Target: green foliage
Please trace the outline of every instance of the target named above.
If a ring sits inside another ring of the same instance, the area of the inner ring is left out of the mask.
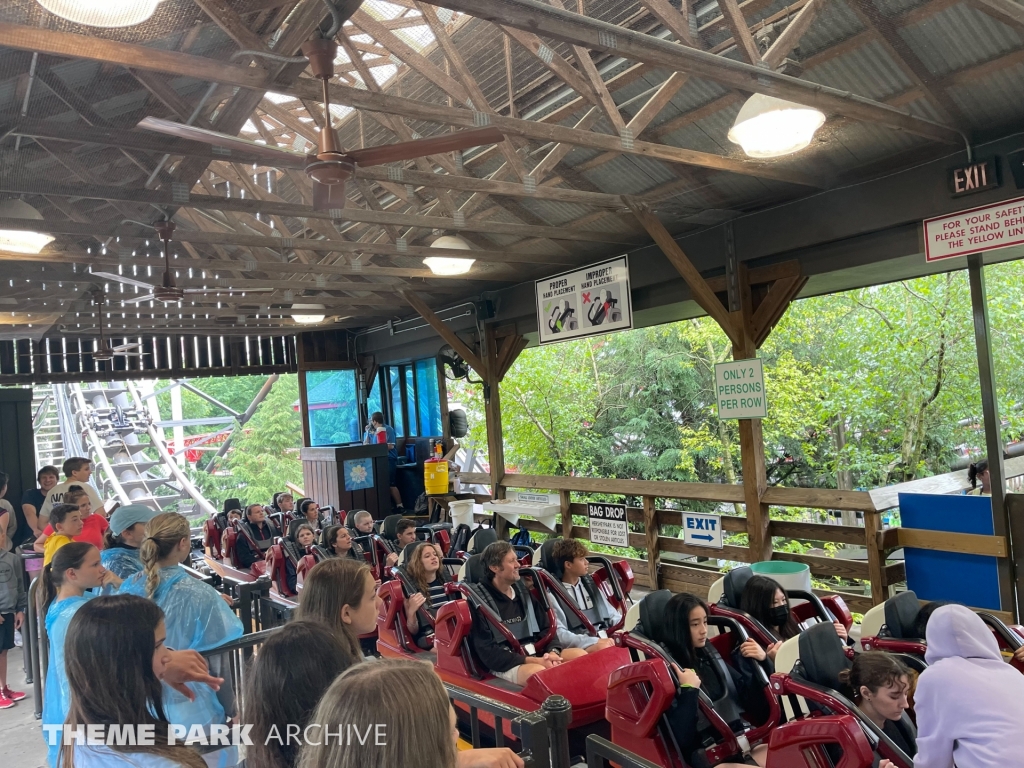
[[[965,272],[949,273],[794,302],[759,352],[764,364],[770,414],[763,424],[769,484],[808,487],[875,487],[949,471],[962,453],[983,454],[983,432],[969,421],[980,419],[980,399],[969,290]],[[737,422],[716,419],[713,364],[733,358],[728,338],[707,317],[526,350],[501,383],[506,463],[522,472],[674,481],[739,482],[741,475]],[[1024,433],[1024,337],[1018,329],[1024,302],[1018,286],[1024,270],[1020,262],[1009,262],[986,270],[1001,410],[1008,423],[1008,441]],[[486,446],[480,388],[459,382],[449,390],[469,410],[477,449]]]

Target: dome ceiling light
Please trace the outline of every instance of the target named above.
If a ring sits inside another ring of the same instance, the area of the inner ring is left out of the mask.
[[[294,303],[291,307],[291,316],[297,322],[303,324],[316,324],[324,321],[325,317],[325,305],[316,303]]]
[[[90,26],[109,28],[127,27],[140,24],[150,19],[157,7],[164,0],[36,0],[40,5],[49,12],[74,23]]]
[[[743,104],[728,135],[729,140],[740,145],[748,156],[760,159],[779,157],[795,153],[807,147],[813,139],[815,132],[825,123],[825,115],[818,110],[763,94],[754,94]]]
[[[43,248],[55,239],[53,236],[33,231],[7,230],[0,229],[0,249],[16,253],[37,254],[41,252]],[[0,202],[0,218],[43,220],[43,216],[34,208],[20,199],[13,199]]]
[[[447,276],[460,275],[469,272],[475,262],[474,258],[464,258],[439,256],[424,258],[424,263],[435,275]],[[442,236],[433,242],[430,247],[463,250],[471,250],[469,243],[459,236]]]

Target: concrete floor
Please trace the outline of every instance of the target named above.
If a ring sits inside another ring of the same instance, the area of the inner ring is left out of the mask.
[[[25,699],[19,702],[12,708],[0,711],[0,762],[11,768],[46,768],[46,749],[39,721],[35,719],[33,711],[32,686],[27,684],[23,667],[23,656],[21,648],[13,648],[8,653],[8,685],[15,690],[24,691],[27,695]]]

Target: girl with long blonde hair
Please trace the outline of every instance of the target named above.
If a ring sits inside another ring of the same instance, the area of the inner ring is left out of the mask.
[[[244,630],[242,623],[215,589],[190,575],[180,564],[188,557],[192,545],[188,520],[178,513],[163,513],[153,518],[146,526],[146,536],[138,551],[144,570],[125,580],[119,594],[132,594],[151,599],[163,610],[165,616],[168,647],[180,650],[208,651],[241,636]],[[234,703],[230,697],[230,686],[223,686],[220,696],[206,685],[190,684],[194,701],[175,690],[167,690],[164,703],[169,721],[189,728],[197,724],[204,728],[225,723],[228,715],[233,716]],[[213,674],[224,677],[220,672],[219,659],[210,659]]]

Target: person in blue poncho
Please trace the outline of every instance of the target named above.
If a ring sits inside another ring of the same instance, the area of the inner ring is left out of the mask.
[[[116,588],[122,581],[102,566],[98,549],[88,542],[71,542],[58,549],[52,561],[44,569],[42,577],[43,603],[42,613],[45,617],[45,628],[49,644],[49,653],[44,692],[42,722],[48,746],[48,762],[55,768],[60,739],[59,728],[64,723],[69,704],[69,696],[64,659],[65,640],[69,625],[76,612],[93,596],[85,591],[110,585]]]
[[[163,513],[152,518],[146,527],[146,536],[139,549],[140,559],[145,569],[127,579],[120,589],[119,594],[132,594],[151,599],[164,611],[167,631],[167,646],[176,650],[208,651],[243,635],[243,625],[220,594],[210,586],[194,578],[178,565],[188,557],[191,544],[188,520],[178,513]],[[236,715],[228,686],[223,689],[223,700],[206,685],[191,685],[194,701],[176,690],[165,690],[164,704],[169,722],[189,729],[196,725],[208,730],[208,726],[224,724],[228,716]],[[211,666],[214,674],[218,673],[218,659],[212,659]]]
[[[134,504],[117,508],[110,517],[108,530],[104,534],[104,548],[101,554],[101,561],[105,569],[124,579],[142,571],[143,567],[138,550],[146,536],[145,525],[160,512],[144,505]]]
[[[61,747],[58,768],[208,768],[205,759],[187,746],[168,743],[168,723],[164,715],[162,680],[172,664],[173,654],[165,646],[166,630],[163,612],[151,601],[130,594],[99,597],[82,606],[70,623],[65,652],[70,698],[67,726],[74,732],[80,727],[101,726],[105,735],[114,727],[128,724],[153,727],[152,744],[69,744]]]

